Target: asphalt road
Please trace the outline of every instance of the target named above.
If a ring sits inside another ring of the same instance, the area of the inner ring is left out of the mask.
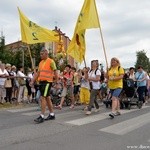
[[[109,107],[106,110],[105,106],[101,106],[100,112],[95,113],[93,108],[93,112],[90,116],[86,116],[84,111],[82,111],[82,106],[78,106],[71,110],[70,111],[69,107],[64,107],[63,110],[55,110],[56,116],[56,120],[50,121],[46,121],[41,124],[35,124],[33,120],[37,117],[40,112],[38,111],[36,105],[32,106],[23,108],[19,108],[7,109],[0,110],[0,150],[132,150],[150,150],[150,103],[145,106],[140,110],[135,107],[130,110],[124,109],[121,116],[118,116],[113,119],[108,118],[108,114],[110,111]],[[46,116],[48,113],[46,111]]]

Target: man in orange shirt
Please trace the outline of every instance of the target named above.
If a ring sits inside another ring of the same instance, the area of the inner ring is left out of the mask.
[[[56,65],[54,61],[55,60],[50,59],[48,55],[48,50],[46,50],[45,48],[41,50],[40,55],[42,60],[41,61],[39,64],[39,66],[37,74],[35,75],[30,83],[31,87],[35,81],[38,80],[39,82],[39,87],[41,95],[41,113],[39,117],[34,120],[36,123],[40,123],[44,122],[44,120],[54,120],[55,118],[54,110],[53,109],[53,105],[50,98],[50,91],[53,81],[54,77],[55,78],[57,82],[58,77],[56,69]],[[47,118],[45,119],[44,115],[45,113],[46,107],[46,103],[47,105],[49,110],[49,114]]]

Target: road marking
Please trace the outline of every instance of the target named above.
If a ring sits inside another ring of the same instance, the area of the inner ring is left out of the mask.
[[[63,122],[68,124],[75,125],[79,126],[91,123],[102,120],[108,118],[108,114],[111,112],[99,113],[95,113],[95,114],[93,113],[92,115],[88,116],[85,115],[84,112],[75,110],[74,111],[70,111],[64,112],[57,114],[57,111],[56,114],[57,119],[61,119]],[[21,115],[30,116],[32,116],[40,114],[40,111],[36,111],[37,109],[37,107],[30,107],[28,108],[12,109],[8,110],[8,111],[13,113],[20,112],[21,112]],[[121,114],[129,113],[135,111],[140,111],[140,109],[133,109],[129,110],[125,109],[123,110],[121,110]],[[80,115],[80,118],[72,120],[70,120],[69,119],[70,118],[75,117],[73,116],[78,116],[76,115]],[[142,109],[149,107],[150,107],[150,106],[143,106]],[[48,112],[48,110],[46,110],[46,115]],[[67,120],[67,118],[70,121],[64,121]],[[27,112],[30,111],[32,112]]]
[[[148,123],[150,123],[150,113],[146,113],[148,114],[141,115],[137,117],[121,122],[107,127],[101,129],[98,131],[108,132],[106,133],[111,133],[119,135],[123,135],[138,128],[143,126],[144,125]]]
[[[13,113],[18,112],[32,111],[37,110],[37,107],[27,107],[29,108],[25,108],[13,109],[6,110]]]
[[[150,139],[147,141],[150,142]]]
[[[80,126],[83,125],[90,123],[91,123],[102,120],[108,118],[108,116],[110,112],[106,113],[100,113],[96,115],[85,116],[85,117],[79,119],[71,120],[64,123]],[[141,109],[132,109],[130,110],[121,110],[121,114],[129,113],[132,112],[140,110]],[[143,106],[142,110],[143,109],[148,107],[150,106]]]
[[[68,121],[66,123],[74,125],[78,125],[79,126],[90,123],[105,119],[107,117],[103,114],[98,114],[96,115],[86,116],[86,117],[74,120]]]
[[[41,111],[36,111],[32,112],[22,113],[22,115],[28,116],[32,116],[37,115],[41,113]],[[46,113],[48,112],[47,110]]]
[[[66,111],[68,112],[63,112],[59,114],[56,113],[57,117],[58,118],[62,118],[60,117],[67,116],[74,115],[78,113],[79,114],[81,114],[81,112],[73,111],[68,111],[70,112]],[[33,116],[38,114],[42,111],[38,111],[34,112],[30,112],[22,113],[22,115],[31,116]],[[45,114],[49,112],[50,111],[46,110]]]
[[[70,117],[72,114],[72,116],[80,114],[82,114],[82,110],[73,110],[67,111],[63,112],[65,111],[61,112],[61,109],[59,115],[55,110],[55,114],[58,116],[56,117],[62,119],[63,118]],[[36,111],[30,112],[25,112],[21,114],[27,116],[32,116],[37,115],[42,111],[37,111],[37,108],[36,106],[36,109],[32,109],[35,110],[36,110]],[[50,111],[46,110],[45,114],[46,114]],[[103,109],[102,107],[101,111]],[[20,109],[19,111],[21,111]]]

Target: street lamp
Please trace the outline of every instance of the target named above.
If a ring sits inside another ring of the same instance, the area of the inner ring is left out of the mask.
[[[28,47],[24,45],[20,45],[22,52],[22,66],[24,70],[24,52],[25,48],[26,48]]]
[[[22,49],[22,66],[24,69],[24,49]]]

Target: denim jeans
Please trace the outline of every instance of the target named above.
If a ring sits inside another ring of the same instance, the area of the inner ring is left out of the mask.
[[[144,104],[145,101],[144,96],[146,88],[146,86],[140,86],[139,88],[138,86],[137,92],[139,97],[139,101],[142,101]]]

